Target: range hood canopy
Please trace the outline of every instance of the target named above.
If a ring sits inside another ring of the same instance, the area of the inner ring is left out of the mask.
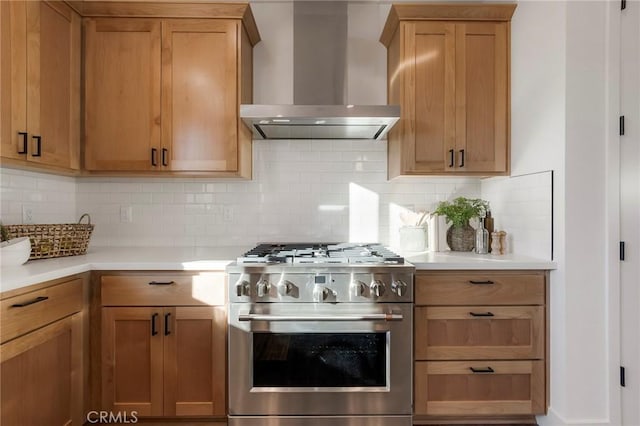
[[[294,105],[265,105],[243,104],[240,108],[240,117],[253,132],[256,139],[382,139],[399,119],[401,108],[397,105],[351,105],[346,100],[347,65],[348,3],[340,1],[307,1],[293,3],[294,14],[293,39],[293,85]]]

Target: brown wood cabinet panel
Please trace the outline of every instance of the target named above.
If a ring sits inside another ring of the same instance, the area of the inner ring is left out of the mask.
[[[102,409],[126,412],[137,411],[139,416],[158,416],[163,414],[163,355],[162,351],[163,327],[163,310],[159,308],[141,307],[130,308],[126,307],[110,307],[102,309]]]
[[[510,18],[516,6],[495,4],[470,5],[425,4],[421,5],[393,5],[380,40],[388,47],[388,102],[402,106],[400,122],[390,132],[388,138],[389,178],[404,175],[441,175],[450,174],[480,176],[509,174],[509,56]]]
[[[29,164],[54,170],[79,170],[80,90],[80,18],[71,8],[62,2],[28,1],[13,2],[3,2],[1,8],[2,22],[2,108],[1,113],[2,157],[20,161],[11,163],[25,166]]]
[[[0,346],[0,377],[2,392],[0,396],[0,423],[8,425],[54,425],[83,424],[82,362],[81,323],[81,315],[77,314],[53,323]]]
[[[161,24],[159,20],[151,19],[88,19],[85,24],[85,101],[84,166],[86,170],[107,171],[111,170],[132,171],[159,169],[161,164],[160,122],[161,100],[160,84]]]
[[[544,310],[542,306],[489,306],[465,307],[436,307],[416,308],[415,317],[415,358],[420,360],[507,359],[542,359],[544,355]]]
[[[163,24],[162,85],[163,101],[162,122],[163,144],[163,165],[174,171],[238,171],[238,110],[237,70],[239,46],[237,38],[237,22],[228,20],[165,20]]]
[[[204,272],[197,274],[179,274],[105,275],[101,276],[101,287],[102,295],[101,302],[103,306],[168,306],[191,305],[224,305],[226,297],[225,283],[226,277],[225,272]]]
[[[82,295],[82,279],[76,279],[68,282],[21,295],[2,300],[0,304],[0,339],[2,343],[29,332],[34,329],[81,311],[83,306]]]
[[[226,312],[224,307],[176,307],[174,308],[165,308],[164,314],[169,328],[164,331],[165,380],[164,387],[164,415],[171,416],[224,416],[226,412],[225,390],[226,386],[225,372],[226,360]]]
[[[507,120],[508,88],[509,82],[507,33],[509,24],[488,22],[474,23],[467,22],[456,24],[456,100],[457,110],[455,139],[458,158],[457,166],[459,170],[471,172],[508,172],[508,135]]]
[[[544,362],[539,360],[517,361],[449,361],[415,362],[415,413],[419,415],[425,414],[434,415],[500,415],[543,414],[545,393],[544,388]]]
[[[432,272],[421,274],[416,274],[415,302],[417,306],[432,305],[543,305],[545,301],[545,275],[543,271],[520,272],[502,271],[468,271],[463,273],[455,271],[456,272]]]

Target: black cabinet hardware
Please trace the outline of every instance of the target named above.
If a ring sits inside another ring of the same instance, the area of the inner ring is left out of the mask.
[[[168,166],[167,159],[168,149],[164,148],[162,148],[162,165],[164,166]]]
[[[483,368],[477,369],[479,368],[470,367],[470,370],[474,373],[494,373],[494,371],[491,367]]]
[[[35,157],[40,157],[41,155],[42,139],[41,136],[33,136],[33,140],[34,138],[36,142],[36,149],[34,153],[32,153],[32,156]]]
[[[460,150],[461,158],[459,167],[464,167],[465,161],[465,150],[463,149]]]
[[[48,297],[44,296],[40,296],[33,299],[29,301],[13,304],[12,307],[24,307],[47,300],[48,300]]]
[[[151,285],[170,285],[175,284],[175,281],[171,280],[172,281],[152,281],[147,284]]]
[[[171,315],[171,313],[166,313],[164,317],[164,335],[166,336],[170,334],[169,323],[169,318]]]
[[[158,317],[158,313],[153,313],[151,319],[151,334],[152,336],[156,336],[158,333],[157,329],[156,328],[156,318]]]
[[[157,166],[157,150],[156,148],[152,148],[151,151],[151,162],[152,166]]]
[[[475,285],[489,285],[494,284],[494,282],[490,280],[480,281],[478,281],[470,280],[469,283]]]
[[[492,317],[495,315],[491,312],[481,313],[473,312],[469,312],[470,315],[474,317]]]
[[[454,151],[455,150],[451,149],[449,151],[450,159],[449,166],[451,169],[454,165]]]
[[[18,154],[27,154],[28,134],[27,132],[18,132],[18,136],[22,136],[22,149],[20,149],[18,150]]]

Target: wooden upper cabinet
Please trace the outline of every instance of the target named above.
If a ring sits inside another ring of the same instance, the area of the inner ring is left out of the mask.
[[[79,169],[80,109],[80,16],[62,2],[27,1],[12,2],[3,2],[0,6],[0,18],[2,22],[2,68],[1,77],[2,97],[0,113],[1,155],[4,159],[10,159],[12,164],[41,168],[53,171],[71,171]]]
[[[162,97],[163,101],[162,120],[162,165],[174,171],[238,171],[237,80],[238,31],[236,22],[229,20],[169,20],[163,22],[162,35],[163,54],[162,61]]]
[[[149,19],[98,19],[87,21],[85,25],[85,132],[84,136],[85,170],[151,170],[159,167],[160,133],[160,63],[161,29],[160,21]]]
[[[417,5],[393,5],[381,38],[388,49],[388,102],[401,105],[401,119],[388,136],[389,166],[389,178],[404,175],[503,175],[509,173],[509,47],[510,19],[516,5],[502,4],[457,5],[432,3]]]
[[[249,6],[245,4],[188,4],[176,9],[172,4],[152,3],[134,6],[124,3],[115,6],[107,2],[84,4],[82,13],[104,17],[87,18],[85,25],[85,103],[84,166],[89,172],[152,173],[225,177],[251,177],[251,153],[252,135],[239,118],[239,104],[252,102],[252,46],[260,40]],[[201,16],[208,19],[195,19],[191,16]]]

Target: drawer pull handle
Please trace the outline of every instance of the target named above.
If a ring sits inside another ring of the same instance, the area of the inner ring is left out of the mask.
[[[166,313],[164,317],[164,330],[165,328],[164,335],[166,336],[170,334],[169,323],[169,318],[171,314],[172,313]]]
[[[171,280],[173,281],[152,281],[147,284],[151,285],[170,285],[175,284],[175,281]]]
[[[470,315],[474,317],[492,317],[495,315],[491,312],[481,313],[473,312],[469,312]]]
[[[17,303],[12,305],[12,307],[24,307],[37,303],[50,299],[48,297],[44,296],[39,296],[41,297],[36,297],[35,299],[25,302]]]
[[[469,283],[475,285],[489,285],[494,284],[494,281],[488,280],[482,281],[478,281],[470,280]]]
[[[483,368],[478,368],[470,367],[470,370],[474,373],[494,373],[494,371],[491,367]]]
[[[158,317],[158,313],[153,313],[151,319],[151,335],[154,336],[158,334],[158,332],[156,328],[156,318]]]

